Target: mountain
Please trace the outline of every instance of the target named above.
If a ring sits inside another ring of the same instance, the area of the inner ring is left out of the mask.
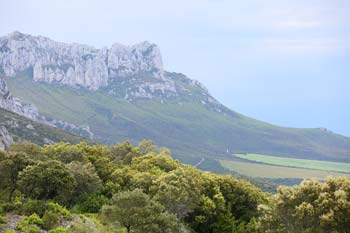
[[[58,120],[88,127],[98,141],[109,144],[125,140],[136,142],[146,138],[154,140],[158,145],[169,147],[176,158],[188,163],[196,164],[204,158],[200,166],[213,168],[217,166],[216,159],[222,158],[229,159],[232,153],[257,153],[281,156],[350,162],[350,139],[323,129],[302,129],[279,127],[244,116],[225,107],[214,98],[202,84],[180,73],[168,72],[163,67],[159,48],[154,44],[146,42],[130,46],[115,44],[109,48],[97,49],[90,46],[57,42],[42,36],[33,36],[15,32],[0,38],[0,70],[14,96],[21,98],[25,103],[34,105],[45,118]]]

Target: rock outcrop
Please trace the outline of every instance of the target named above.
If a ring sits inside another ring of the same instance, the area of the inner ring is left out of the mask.
[[[111,48],[96,49],[90,46],[75,44],[71,44],[56,42],[45,37],[28,35],[18,32],[14,32],[6,36],[0,38],[0,66],[4,75],[9,76],[13,76],[20,72],[29,68],[33,68],[33,80],[66,85],[77,87],[84,87],[92,90],[96,90],[100,88],[108,85],[109,81],[115,79],[134,76],[145,72],[150,74],[155,78],[160,80],[164,79],[163,72],[163,67],[160,52],[157,46],[148,42],[144,42],[131,46],[126,46],[118,44],[114,44]]]
[[[94,91],[98,90],[113,96],[131,101],[142,99],[156,99],[162,102],[170,99],[180,104],[188,99],[195,100],[217,112],[230,112],[210,95],[207,89],[199,82],[188,78],[182,74],[166,72],[163,67],[161,54],[158,46],[146,41],[135,45],[129,46],[114,44],[109,48],[97,49],[93,47],[74,43],[72,44],[57,42],[45,37],[28,35],[16,31],[6,36],[0,38],[0,74],[8,77],[26,75],[36,82],[44,82],[54,85],[62,85],[77,88],[84,88]],[[66,129],[70,132],[80,132],[78,135],[92,137],[88,126],[79,127],[60,121],[43,120],[62,129]],[[10,110],[34,119],[40,118],[34,106],[26,105]],[[10,103],[11,107],[19,104],[18,100],[16,104]]]
[[[30,104],[24,104],[17,98],[13,97],[9,90],[7,86],[4,78],[0,76],[0,108],[3,108],[34,120],[39,120],[39,115],[38,110],[34,105]]]
[[[4,150],[8,149],[11,144],[13,143],[13,139],[10,135],[6,128],[4,126],[0,126],[0,150]]]
[[[210,96],[206,88],[198,82],[177,74],[175,75],[164,71],[161,54],[159,48],[154,44],[146,41],[135,45],[129,46],[118,44],[114,44],[109,48],[96,49],[90,46],[73,43],[72,44],[57,42],[45,37],[39,36],[32,36],[18,32],[14,32],[6,36],[0,38],[0,74],[10,77],[30,71],[32,79],[37,82],[44,82],[52,84],[86,88],[95,91],[99,89],[103,89],[109,94],[131,101],[138,99],[148,99],[157,98],[166,99],[192,95],[193,87],[200,90],[202,96],[201,101],[204,105],[213,103],[218,104],[215,99]],[[187,87],[183,86],[185,80]]]

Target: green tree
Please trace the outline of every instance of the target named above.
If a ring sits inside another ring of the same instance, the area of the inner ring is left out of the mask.
[[[12,201],[13,197],[13,194],[18,187],[19,173],[29,165],[34,163],[33,162],[33,161],[29,159],[29,158],[26,153],[20,152],[7,152],[9,153],[4,153],[0,154],[0,178],[1,182],[0,184],[0,188],[4,190],[7,189],[9,190],[9,195],[7,200]]]
[[[76,161],[85,162],[88,160],[84,154],[82,147],[80,144],[76,145],[72,145],[68,143],[61,142],[55,144],[45,145],[42,150],[42,153],[46,155],[51,159],[55,159],[60,161],[64,163],[69,163],[73,161]]]
[[[181,220],[189,213],[192,212],[199,203],[201,195],[200,194],[202,188],[200,184],[200,172],[197,170],[188,166],[184,166],[165,174],[161,176],[155,181],[154,185],[151,189],[154,194],[154,198],[164,206],[170,212],[176,214],[177,218]]]
[[[95,168],[90,162],[84,164],[78,161],[74,161],[65,166],[73,176],[77,184],[75,190],[75,194],[78,196],[85,193],[96,192],[100,191],[102,187],[102,182],[98,175],[97,174]]]
[[[39,162],[38,164],[27,166],[20,174],[19,186],[24,194],[28,197],[45,200],[50,199],[56,200],[61,203],[66,203],[70,198],[76,187],[76,182],[74,178],[61,162],[53,160],[49,160],[44,162]]]
[[[130,164],[133,159],[134,158],[142,156],[142,154],[139,150],[138,148],[133,147],[131,143],[127,141],[126,142],[112,146],[110,150],[111,152],[112,160],[116,163],[126,164]]]
[[[281,232],[292,233],[296,232],[305,233],[325,233],[329,232],[346,233],[350,233],[350,180],[344,177],[327,178],[325,182],[321,182],[314,180],[307,180],[302,182],[299,186],[293,187],[280,187],[276,195],[269,206],[261,206],[262,214],[260,220],[261,232]]]
[[[125,227],[128,233],[132,232],[146,232],[163,233],[178,232],[177,220],[175,216],[165,212],[164,207],[155,201],[151,200],[149,196],[138,189],[134,189],[136,190],[118,193],[113,196],[111,205],[103,207],[102,212],[105,217],[109,220],[113,222],[117,221],[124,227]]]

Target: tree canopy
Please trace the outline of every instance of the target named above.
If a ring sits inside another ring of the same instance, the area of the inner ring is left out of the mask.
[[[137,147],[128,142],[117,144],[112,146],[98,145],[58,143],[41,147],[28,143],[16,143],[7,152],[0,152],[0,226],[4,218],[1,214],[8,212],[27,215],[37,214],[36,218],[42,218],[43,224],[37,225],[27,222],[22,223],[23,229],[42,228],[58,232],[62,230],[58,224],[63,218],[71,222],[72,229],[63,228],[69,232],[120,232],[158,232],[162,233],[181,232],[214,233],[258,233],[262,232],[279,233],[322,233],[330,232],[345,233],[350,232],[350,181],[346,178],[330,178],[325,181],[308,180],[295,187],[280,187],[275,195],[265,193],[247,181],[228,175],[222,175],[201,171],[191,166],[182,164],[172,158],[169,150],[157,147],[150,141],[142,141]],[[80,215],[70,214],[69,210],[75,213]]]

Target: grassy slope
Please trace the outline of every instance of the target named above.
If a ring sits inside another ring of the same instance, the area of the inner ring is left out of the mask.
[[[315,170],[299,168],[287,167],[278,166],[263,164],[254,163],[242,161],[220,160],[221,165],[225,168],[243,175],[251,177],[270,178],[276,179],[277,178],[298,178],[302,179],[313,178],[324,180],[328,176],[345,176],[350,177],[350,173],[342,173],[329,171]]]
[[[136,142],[145,138],[151,139],[160,145],[168,147],[172,150],[175,157],[180,159],[184,162],[195,164],[203,157],[228,159],[230,155],[226,153],[227,148],[232,153],[255,153],[306,158],[315,158],[323,160],[344,161],[350,161],[350,139],[329,132],[325,132],[317,129],[295,129],[278,127],[249,118],[235,113],[231,114],[226,114],[211,111],[197,101],[180,103],[168,101],[162,103],[157,100],[144,100],[131,103],[119,98],[109,96],[101,92],[92,92],[79,89],[56,87],[41,83],[33,83],[30,78],[18,77],[16,78],[8,78],[7,82],[12,93],[26,102],[35,104],[42,113],[56,119],[60,119],[80,125],[88,123],[100,142],[112,143],[129,139]]]
[[[14,141],[30,141],[37,144],[42,145],[46,143],[45,139],[52,141],[57,142],[63,141],[73,143],[78,143],[85,140],[84,138],[74,135],[47,125],[41,123],[35,122],[29,119],[8,111],[4,109],[0,108],[0,125],[5,126],[11,136],[13,137]]]
[[[246,160],[256,162],[273,165],[282,166],[311,169],[314,169],[328,171],[334,171],[341,172],[350,173],[350,163],[345,163],[325,161],[314,160],[300,159],[281,157],[272,156],[256,154],[235,154],[236,157]]]

